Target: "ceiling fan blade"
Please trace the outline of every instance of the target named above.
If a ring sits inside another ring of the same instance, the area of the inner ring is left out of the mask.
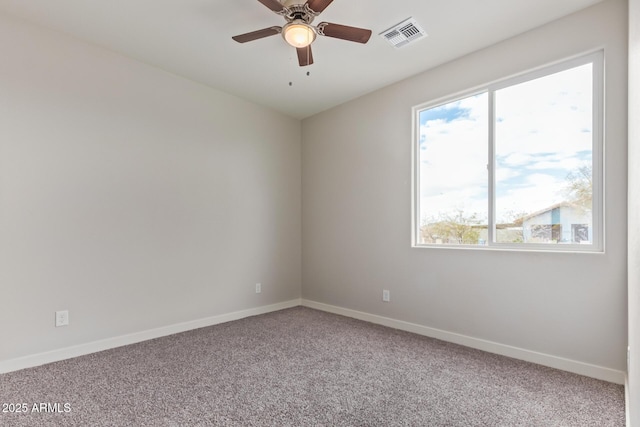
[[[299,62],[300,67],[305,66],[313,64],[313,57],[311,47],[311,45],[308,46],[303,48],[296,48]]]
[[[346,40],[361,43],[367,43],[372,33],[372,30],[324,22],[318,25],[318,33],[325,36]]]
[[[310,9],[319,14],[320,13],[327,7],[331,4],[333,0],[308,0],[307,5]]]
[[[276,13],[281,11],[285,8],[284,5],[277,0],[257,0],[261,3]]]
[[[240,43],[244,43],[266,37],[278,34],[281,32],[281,27],[270,27],[267,28],[251,32],[239,35],[233,36],[232,39]]]

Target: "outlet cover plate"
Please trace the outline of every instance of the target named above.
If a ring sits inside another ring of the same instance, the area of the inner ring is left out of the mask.
[[[65,310],[61,311],[56,311],[55,316],[55,326],[58,327],[63,326],[67,326],[69,323],[69,314],[68,310]]]
[[[383,290],[383,297],[382,295],[383,302],[390,302],[390,291],[388,290]]]

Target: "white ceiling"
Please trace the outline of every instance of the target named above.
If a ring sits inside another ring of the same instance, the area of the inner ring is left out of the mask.
[[[176,74],[272,108],[296,118],[304,118],[354,98],[489,45],[508,38],[596,3],[602,0],[336,0],[315,20],[316,24],[323,21],[372,29],[373,35],[367,45],[325,37],[318,37],[313,46],[315,64],[302,68],[298,66],[296,52],[278,35],[243,44],[234,43],[231,36],[271,26],[280,26],[286,21],[255,0],[0,0],[0,11],[80,38]],[[409,17],[414,17],[430,36],[403,48],[395,49],[377,34]]]

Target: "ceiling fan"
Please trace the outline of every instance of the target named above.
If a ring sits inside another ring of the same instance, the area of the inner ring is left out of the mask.
[[[285,0],[281,2],[277,0],[257,0],[277,14],[283,16],[287,22],[283,27],[275,26],[231,37],[237,42],[243,43],[278,34],[281,34],[287,43],[296,48],[300,67],[313,64],[311,46],[317,35],[331,37],[366,44],[371,36],[371,30],[325,22],[321,22],[316,26],[311,25],[312,21],[331,4],[333,0]]]

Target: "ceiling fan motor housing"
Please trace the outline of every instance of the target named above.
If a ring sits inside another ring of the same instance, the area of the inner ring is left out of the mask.
[[[281,3],[283,3],[285,7],[290,8],[290,7],[295,5],[304,6],[304,5],[306,2],[306,0],[286,0]]]
[[[278,14],[282,15],[287,21],[287,22],[302,21],[307,24],[310,24],[318,14],[316,12],[309,8],[306,1],[302,0],[289,0],[284,3],[284,8]]]

